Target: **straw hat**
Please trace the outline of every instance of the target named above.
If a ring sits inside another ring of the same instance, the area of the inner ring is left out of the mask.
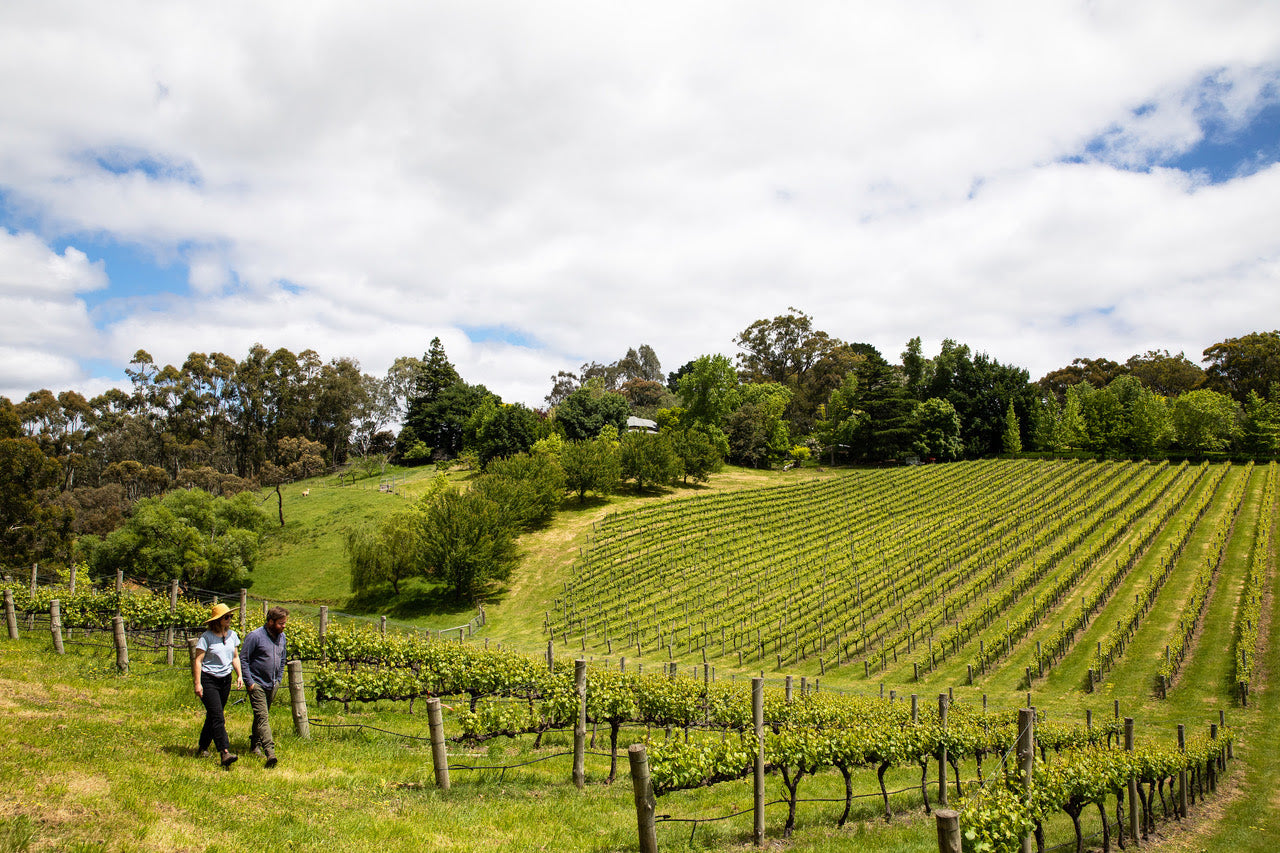
[[[239,609],[237,608],[231,608],[224,604],[219,602],[214,604],[211,609],[211,615],[204,622],[205,625],[216,621],[220,619],[224,616]]]

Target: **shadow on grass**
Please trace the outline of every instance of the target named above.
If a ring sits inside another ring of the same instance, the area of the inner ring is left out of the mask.
[[[712,490],[708,482],[687,482],[681,481],[681,482],[673,484],[672,489],[676,491],[701,491]]]
[[[584,498],[574,495],[563,500],[558,506],[558,514],[575,514],[590,511],[610,505],[611,501],[607,497],[596,495],[589,495]]]
[[[395,593],[390,585],[386,584],[355,594],[346,602],[345,609],[349,612],[357,614],[377,614],[400,619],[456,613],[469,614],[473,609],[471,605],[451,595],[444,586],[430,583],[418,578],[411,578],[401,583],[399,594]]]

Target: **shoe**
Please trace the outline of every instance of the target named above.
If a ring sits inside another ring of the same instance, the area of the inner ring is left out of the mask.
[[[261,747],[255,745],[255,746],[251,748],[250,753],[256,756],[262,757],[263,753]]]
[[[277,758],[274,752],[268,752],[264,764],[264,769],[270,769],[276,766],[277,762]]]
[[[238,755],[226,751],[222,756],[220,764],[224,768],[229,769],[231,765],[238,760]]]
[[[207,758],[211,755],[208,749],[199,749],[195,754],[197,758]]]

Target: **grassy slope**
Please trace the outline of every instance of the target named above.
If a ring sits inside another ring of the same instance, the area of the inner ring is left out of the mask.
[[[630,787],[590,785],[582,795],[567,784],[567,760],[545,762],[507,775],[457,776],[457,788],[445,797],[431,790],[429,755],[420,743],[347,729],[318,729],[309,743],[292,737],[285,707],[274,714],[285,763],[271,775],[246,761],[229,774],[187,755],[201,718],[185,674],[137,656],[131,676],[111,675],[109,652],[74,648],[66,658],[53,657],[46,637],[33,636],[18,643],[0,642],[0,741],[20,747],[0,751],[0,849],[203,850],[257,849],[270,840],[287,849],[484,849],[635,849]],[[1271,850],[1280,834],[1280,810],[1272,792],[1280,782],[1280,753],[1259,747],[1280,722],[1280,642],[1268,645],[1255,687],[1256,709],[1234,710],[1213,677],[1199,677],[1200,667],[1216,668],[1206,650],[1229,647],[1229,628],[1216,616],[1207,625],[1169,703],[1134,696],[1123,712],[1150,724],[1138,736],[1156,736],[1172,721],[1200,722],[1211,708],[1228,707],[1228,720],[1241,727],[1243,761],[1228,776],[1229,794],[1194,812],[1191,831],[1169,830],[1175,849]],[[265,560],[253,592],[325,601],[323,592],[296,594],[291,589],[336,590],[332,603],[341,604],[346,593],[338,530],[353,519],[375,515],[396,497],[313,482],[309,499],[286,494],[286,534],[295,544]],[[560,582],[593,520],[631,501],[663,499],[626,497],[567,509],[553,526],[523,539],[527,563],[504,597],[490,608],[487,635],[532,651],[542,647],[541,605]],[[787,849],[935,850],[931,822],[915,811],[884,828],[874,800],[865,800],[849,828],[834,829],[835,804],[801,806],[798,834]],[[675,814],[723,814],[750,802],[747,787],[726,785],[664,798],[658,810]],[[363,723],[420,735],[426,721],[389,702],[386,707],[358,707],[344,715],[332,703],[312,711],[314,719]],[[1038,692],[1035,701],[1055,715],[1111,714],[1110,695],[1085,696],[1066,690]],[[699,827],[693,848],[748,845],[749,819]],[[805,783],[804,797],[840,796],[838,774],[827,774]],[[690,827],[678,823],[660,828],[661,849],[687,849]],[[1232,609],[1232,569],[1224,567],[1223,586],[1210,603],[1211,615]],[[716,480],[714,488],[737,488],[768,481],[753,472],[732,472]],[[233,739],[243,750],[249,721],[246,707],[230,710]],[[898,690],[935,696],[946,682],[927,681]],[[1247,503],[1234,539],[1247,537],[1257,500]],[[777,839],[786,808],[774,806],[769,813],[769,838]],[[529,744],[493,745],[493,759],[529,751]],[[588,765],[590,780],[601,782],[608,760],[592,758]],[[211,790],[226,807],[210,812],[204,803]],[[1280,603],[1272,596],[1269,616],[1274,636]],[[919,796],[900,795],[897,809],[913,808]],[[992,706],[1013,706],[1018,696],[1005,692]],[[900,771],[897,786],[911,784],[913,772]],[[980,691],[960,688],[957,698]],[[863,773],[859,785],[875,784]]]
[[[273,529],[267,537],[259,564],[254,573],[251,597],[308,607],[323,604],[339,610],[351,603],[350,574],[344,549],[345,535],[354,527],[375,521],[403,507],[426,490],[437,474],[433,466],[389,470],[387,477],[395,476],[395,492],[379,491],[379,478],[364,479],[341,487],[333,476],[317,477],[282,487],[285,527]],[[414,615],[393,614],[395,624],[436,629],[466,622],[471,613],[464,614],[455,606],[441,606],[436,596],[424,595],[425,601]],[[274,490],[263,490],[263,506],[275,519],[278,505]],[[451,482],[463,483],[471,474],[458,470],[447,475]]]
[[[433,466],[388,471],[396,476],[395,493],[380,492],[376,477],[340,487],[333,476],[317,477],[282,487],[285,526],[269,533],[249,594],[254,598],[302,605],[305,612],[322,603],[337,611],[346,608],[372,615],[386,613],[393,624],[434,629],[452,627],[469,621],[474,610],[443,598],[429,584],[410,582],[407,596],[381,610],[375,600],[358,603],[351,600],[350,575],[344,548],[345,534],[353,527],[378,520],[424,494],[438,475]],[[736,490],[826,474],[812,469],[786,473],[730,468],[707,484],[684,486],[637,495],[629,491],[606,498],[567,499],[552,525],[521,537],[522,567],[487,608],[489,626],[485,634],[532,652],[541,645],[541,608],[568,571],[593,522],[607,514],[640,503],[669,500],[710,491]],[[275,518],[278,504],[273,489],[262,492],[263,507]],[[463,487],[472,475],[467,471],[449,471],[449,482]]]

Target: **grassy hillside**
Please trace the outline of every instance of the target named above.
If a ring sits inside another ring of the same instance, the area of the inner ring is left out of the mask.
[[[284,525],[268,534],[250,592],[253,598],[308,606],[327,605],[332,609],[389,617],[398,626],[438,629],[464,623],[472,614],[471,609],[441,597],[431,585],[417,580],[407,585],[407,593],[395,601],[372,599],[353,602],[344,540],[350,528],[377,520],[425,494],[438,473],[434,467],[392,468],[384,475],[341,486],[335,476],[322,476],[282,486]],[[542,605],[553,588],[562,583],[592,524],[608,514],[630,507],[696,495],[747,489],[770,483],[833,475],[812,469],[803,472],[768,472],[730,467],[710,483],[635,494],[628,490],[606,498],[590,497],[584,502],[568,497],[552,526],[523,536],[519,544],[523,554],[521,570],[488,607],[490,627],[508,643],[526,643],[531,650],[539,645]],[[280,507],[274,489],[261,492],[262,508],[275,518]],[[474,474],[465,470],[450,470],[445,476],[452,483],[463,488]],[[394,486],[394,491],[380,491],[383,482]]]
[[[476,849],[634,850],[635,821],[630,784],[603,785],[608,757],[588,755],[588,787],[580,793],[568,782],[567,734],[550,734],[538,750],[530,737],[451,749],[451,763],[484,766],[548,759],[512,770],[457,771],[448,795],[433,789],[424,715],[399,702],[312,704],[313,737],[295,738],[283,700],[273,713],[283,763],[270,773],[246,758],[228,774],[190,755],[202,718],[183,667],[165,667],[163,652],[138,650],[128,676],[115,675],[109,648],[69,645],[66,657],[53,655],[46,628],[0,644],[0,773],[0,850],[250,850],[268,844],[288,849],[365,850]],[[837,573],[838,543],[864,542],[849,552],[867,571],[854,586],[870,588],[893,568],[888,554],[925,566],[947,546],[999,530],[990,548],[1025,547],[1025,563],[1069,539],[1085,550],[1104,538],[1104,518],[1087,502],[1170,494],[1185,472],[1144,472],[1135,467],[1022,463],[981,463],[884,472],[762,474],[733,470],[704,488],[567,504],[551,526],[521,539],[525,560],[509,589],[488,606],[489,624],[474,638],[535,652],[546,650],[545,619],[591,546],[601,548],[612,526],[644,510],[646,545],[617,563],[616,595],[645,592],[640,572],[656,571],[664,526],[684,516],[686,553],[705,543],[709,556],[656,587],[668,618],[710,597],[707,590],[785,567],[798,576],[801,552],[826,562],[826,584],[787,578],[781,600],[815,594],[829,602],[849,581]],[[1163,824],[1157,849],[1271,851],[1280,837],[1280,810],[1273,801],[1280,761],[1268,741],[1280,723],[1280,643],[1274,642],[1280,599],[1266,598],[1262,651],[1248,710],[1237,707],[1229,660],[1247,558],[1259,524],[1275,526],[1274,508],[1260,503],[1264,469],[1233,467],[1214,480],[1201,476],[1064,658],[1031,687],[1031,701],[1053,719],[1110,718],[1115,700],[1139,725],[1139,741],[1168,742],[1178,722],[1197,731],[1221,709],[1238,732],[1237,756],[1219,793],[1181,825]],[[422,489],[435,471],[408,473],[394,494],[319,479],[285,488],[285,528],[272,538],[252,595],[340,609],[350,604],[341,541],[346,527],[389,511]],[[901,697],[953,690],[957,698],[1009,709],[1024,704],[1027,690],[1020,680],[1036,646],[1097,579],[1092,571],[972,687],[965,682],[968,644],[913,682],[908,662],[922,655],[920,633],[907,652],[905,627],[880,635],[870,654],[899,642],[899,664],[867,678],[856,650],[821,677],[824,688],[876,693],[882,682]],[[858,801],[849,826],[835,829],[840,802],[802,803],[795,838],[778,842],[786,806],[770,806],[766,831],[776,849],[799,850],[936,851],[932,823],[920,809],[918,768],[896,768],[887,781],[895,789],[893,823],[884,825],[876,797]],[[1083,687],[1091,649],[1151,571],[1184,519],[1190,526],[1185,546],[1128,649],[1093,693]],[[1230,532],[1195,641],[1166,701],[1153,695],[1154,670],[1186,603],[1194,567],[1217,548],[1211,532],[1225,525]],[[750,817],[715,823],[660,826],[662,850],[750,848]],[[658,811],[679,816],[729,815],[750,803],[750,783],[731,783],[663,797]],[[785,663],[711,656],[720,678],[765,670],[776,685],[784,674],[816,676],[822,651]],[[1017,528],[1027,509],[1061,494],[1083,501],[1083,529],[1065,520],[1059,533],[1041,519],[1035,535]],[[775,527],[803,531],[819,516],[802,502],[809,489],[870,488],[810,532],[775,534]],[[395,621],[427,628],[457,624],[470,614],[437,609],[424,589],[418,611]],[[783,493],[793,502],[786,513],[768,510],[731,542],[732,519]],[[1098,560],[1103,566],[1130,552],[1141,519],[1129,519]],[[806,781],[803,797],[843,799],[840,775],[824,773]],[[249,711],[241,704],[228,710],[234,748],[246,749]],[[688,527],[697,506],[707,507],[716,544]],[[561,658],[582,654],[583,634],[573,633],[555,649]],[[1008,612],[1014,617],[1051,578],[1026,588]],[[586,655],[603,666],[605,642],[589,632]],[[836,532],[840,517],[865,508],[857,529]],[[959,609],[959,619],[1009,582],[1008,578]],[[877,791],[874,772],[853,777],[859,792]],[[922,596],[912,630],[939,605]],[[641,661],[664,663],[668,654],[647,648]],[[701,654],[684,646],[676,657],[700,665]],[[1200,495],[1209,508],[1196,520],[1188,512]],[[1238,510],[1224,500],[1236,487],[1245,489]],[[1067,839],[1071,830],[1058,824],[1049,843]],[[874,495],[896,510],[872,513]],[[936,634],[958,615],[948,606]],[[622,742],[647,734],[633,728]]]

